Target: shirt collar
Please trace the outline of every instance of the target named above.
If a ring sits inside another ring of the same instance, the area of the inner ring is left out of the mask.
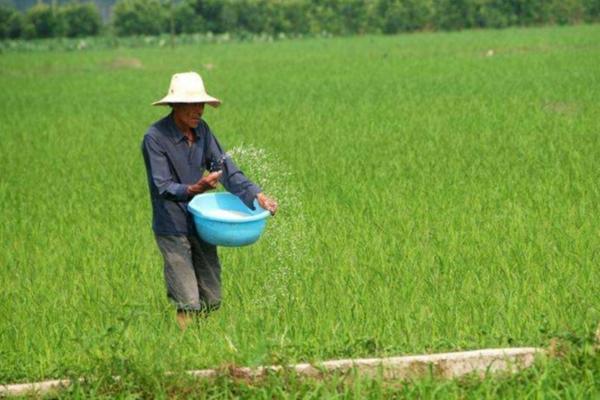
[[[169,130],[169,136],[172,141],[176,144],[182,141],[186,140],[186,136],[181,132],[175,123],[173,115],[173,111],[166,117]],[[193,129],[196,138],[199,138],[198,127]]]

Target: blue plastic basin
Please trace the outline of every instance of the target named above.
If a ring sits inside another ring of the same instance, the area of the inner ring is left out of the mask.
[[[205,193],[194,197],[188,205],[188,210],[192,213],[198,235],[205,241],[214,245],[234,247],[249,245],[257,241],[264,230],[266,223],[266,219],[271,214],[259,206],[256,200],[254,202],[255,210],[249,209],[238,197],[227,192],[219,192],[217,193]]]

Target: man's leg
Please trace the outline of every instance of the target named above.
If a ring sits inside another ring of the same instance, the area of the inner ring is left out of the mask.
[[[196,275],[197,285],[197,289],[199,293],[199,299],[204,311],[209,312],[219,308],[221,300],[221,268],[217,253],[217,247],[205,242],[196,236],[189,236],[192,250],[192,258]]]
[[[168,297],[176,304],[177,310],[177,319],[181,328],[185,329],[190,320],[190,314],[202,310],[203,305],[200,300],[198,289],[198,284],[192,256],[192,246],[187,236],[170,235],[166,236],[156,234],[155,238],[164,260],[164,276]]]

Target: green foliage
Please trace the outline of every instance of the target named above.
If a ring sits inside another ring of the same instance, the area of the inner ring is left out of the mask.
[[[158,0],[122,0],[116,3],[113,12],[113,24],[115,32],[118,36],[137,35],[154,35],[169,31],[169,20],[168,9]]]
[[[431,16],[432,6],[429,1],[411,0],[379,0],[376,7],[377,16],[376,20],[379,21],[382,32],[390,34],[407,31],[412,31],[426,28]]]
[[[480,0],[473,9],[474,15],[472,21],[475,27],[481,27],[502,28],[513,25],[518,21],[507,1],[500,0]]]
[[[0,39],[12,39],[17,38],[21,35],[23,27],[23,20],[21,14],[12,7],[4,5],[0,5]]]
[[[220,0],[195,0],[195,9],[198,14],[206,21],[206,30],[212,32],[217,33],[225,32],[223,20],[224,1]]]
[[[0,7],[0,38],[17,38],[22,37],[30,39],[37,38],[94,36],[100,33],[102,23],[98,9],[93,3],[68,3],[62,6],[39,3],[28,9],[25,15],[4,6]]]
[[[182,33],[194,33],[206,31],[206,22],[202,16],[195,11],[195,0],[185,0],[178,4],[174,10],[175,28],[175,32],[179,34]]]
[[[392,34],[422,30],[456,30],[472,28],[503,28],[516,25],[571,24],[600,21],[600,0],[179,0],[118,0],[113,10],[112,28],[118,36],[139,35],[157,35],[170,32],[172,17],[176,33],[227,33],[245,36],[254,34],[285,35],[323,34],[344,35],[372,33]],[[0,38],[28,37],[33,38],[64,36],[74,37],[96,35],[101,31],[97,9],[92,3],[64,5],[62,1],[57,6],[37,5],[29,10],[25,23],[11,12],[10,22],[6,8],[0,18]]]
[[[600,21],[600,0],[583,0],[584,12],[585,16],[585,20],[589,22],[595,22]]]
[[[468,28],[473,26],[473,21],[474,3],[468,0],[433,0],[434,12],[432,18],[433,26],[434,26],[442,30],[451,30]]]
[[[68,37],[94,36],[100,32],[102,24],[101,17],[97,8],[93,3],[71,3],[59,8],[60,18],[62,18],[66,27],[65,34]]]
[[[578,23],[584,21],[585,6],[580,0],[555,0],[550,2],[547,14],[548,16],[547,21],[562,25]]]
[[[48,5],[44,3],[38,3],[27,11],[25,18],[24,33],[27,38],[43,38],[56,37],[64,35],[66,30],[65,21],[62,19],[57,7]]]
[[[498,28],[516,25],[563,24],[571,24],[583,21],[586,15],[594,14],[593,7],[588,7],[585,0],[456,0],[434,0],[434,12],[431,25],[439,29],[448,30],[478,27],[489,27]]]
[[[425,29],[453,30],[476,27],[505,27],[513,25],[527,25],[549,23],[554,24],[576,23],[585,19],[589,20],[598,15],[598,0],[425,0],[293,0],[289,1],[273,0],[195,0],[195,10],[206,22],[205,30],[218,33],[227,32],[278,33],[318,33],[327,32],[338,35],[358,34],[373,32],[395,33]]]
[[[293,33],[304,34],[309,31],[309,18],[306,5],[303,0],[290,0],[288,1],[282,1],[279,7],[274,2],[272,6],[273,10],[272,12],[273,18],[271,22],[274,32],[281,33]]]

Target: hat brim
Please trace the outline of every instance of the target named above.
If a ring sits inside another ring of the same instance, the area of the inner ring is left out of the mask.
[[[159,106],[173,104],[178,104],[205,103],[210,105],[215,108],[222,104],[220,100],[211,96],[205,95],[206,96],[188,97],[184,97],[186,98],[171,95],[167,95],[162,99],[151,104],[154,106]]]

